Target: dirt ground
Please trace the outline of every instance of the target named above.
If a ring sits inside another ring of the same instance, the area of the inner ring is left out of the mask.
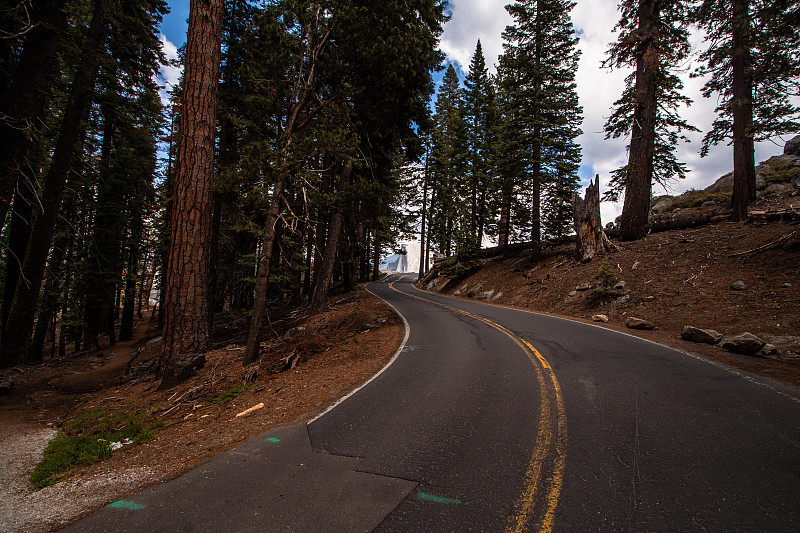
[[[275,323],[262,344],[260,361],[246,368],[241,365],[244,338],[206,354],[207,364],[192,380],[170,390],[157,390],[159,382],[143,375],[120,385],[120,379],[127,369],[156,358],[160,348],[159,338],[147,341],[149,323],[139,324],[140,340],[104,350],[103,354],[51,360],[41,364],[2,371],[0,379],[11,379],[17,386],[0,402],[0,531],[36,532],[56,529],[84,514],[144,486],[172,478],[214,456],[274,426],[309,420],[378,372],[395,353],[404,335],[401,320],[376,298],[362,289],[334,300],[325,313],[309,318],[294,318]],[[26,481],[47,442],[62,424],[79,413],[99,406],[148,413],[165,423],[148,444],[124,446],[106,461],[74,470],[67,479],[36,492]],[[207,405],[207,400],[244,383],[251,383],[246,390],[225,404]],[[244,417],[235,415],[261,403],[265,406]]]
[[[724,222],[697,228],[652,234],[636,242],[615,242],[618,251],[582,264],[566,253],[535,262],[529,253],[485,260],[481,269],[461,280],[438,279],[433,290],[458,297],[483,299],[489,303],[543,312],[590,322],[594,315],[605,314],[610,322],[601,325],[705,355],[718,361],[774,379],[800,385],[800,253],[786,251],[779,245],[791,238],[800,239],[800,223],[758,222],[738,223]],[[764,357],[748,357],[732,354],[718,347],[687,342],[680,337],[685,325],[716,330],[726,336],[749,332],[776,346],[777,353]],[[606,261],[623,281],[627,299],[604,303],[593,302],[591,290],[576,290],[581,285],[591,285],[601,261]],[[625,325],[626,318],[634,316],[652,322],[656,328],[651,331],[630,330]],[[732,290],[732,283],[743,280],[746,290]],[[756,205],[768,206],[786,200],[777,198]],[[800,198],[792,196],[793,204],[800,204]]]

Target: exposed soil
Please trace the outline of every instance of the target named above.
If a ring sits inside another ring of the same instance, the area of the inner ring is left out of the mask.
[[[427,289],[467,299],[481,299],[491,303],[590,321],[594,315],[605,314],[610,322],[601,325],[688,350],[763,376],[800,385],[800,253],[785,251],[779,244],[800,237],[800,223],[758,222],[738,223],[724,222],[697,228],[652,234],[638,242],[614,242],[620,250],[583,264],[572,258],[569,245],[564,247],[564,253],[538,261],[528,252],[485,260],[479,270],[459,280],[438,277]],[[749,357],[731,354],[721,348],[684,341],[679,334],[685,325],[716,330],[727,337],[749,331],[777,347],[777,352],[767,356]],[[602,261],[606,261],[625,284],[623,290],[627,297],[603,303],[596,301],[592,289],[597,284],[593,279]],[[800,197],[788,196],[764,198],[754,205],[754,209],[800,205]],[[654,331],[630,330],[624,321],[631,316],[648,320],[656,326]],[[745,290],[732,290],[732,283],[744,281]]]
[[[0,379],[11,379],[17,386],[0,402],[0,531],[50,531],[141,487],[170,479],[214,456],[274,426],[309,420],[378,372],[397,350],[404,332],[399,318],[376,298],[362,289],[339,298],[324,313],[310,318],[296,317],[273,324],[262,343],[260,361],[246,368],[242,366],[243,346],[234,343],[207,353],[205,367],[192,379],[170,390],[158,390],[158,382],[145,372],[122,384],[122,378],[132,360],[134,368],[158,356],[160,348],[159,338],[146,342],[148,322],[139,325],[140,340],[104,350],[103,354],[51,360],[42,364],[3,371]],[[75,469],[67,479],[35,493],[26,482],[47,441],[54,436],[60,425],[80,412],[97,407],[146,412],[165,423],[148,444],[125,446],[101,463]],[[247,382],[246,390],[226,403],[208,405],[206,401]],[[244,417],[235,415],[261,403],[266,406]],[[230,338],[232,327],[226,327],[221,338]]]

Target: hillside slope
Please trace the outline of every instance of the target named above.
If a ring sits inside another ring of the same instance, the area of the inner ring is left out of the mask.
[[[480,269],[453,281],[442,275],[426,281],[425,288],[459,297],[479,299],[496,304],[560,315],[589,321],[598,314],[607,316],[607,326],[688,349],[751,371],[800,384],[800,226],[796,214],[800,209],[800,157],[786,153],[760,165],[759,199],[751,207],[751,212],[790,211],[789,221],[767,221],[755,218],[745,223],[720,222],[694,228],[653,233],[636,242],[615,242],[619,250],[583,265],[572,257],[571,246],[558,247],[542,260],[528,250],[483,260]],[[705,191],[691,191],[677,198],[658,198],[655,203],[660,217],[694,219],[712,211],[717,219],[725,219],[724,194],[730,178],[724,177]],[[749,332],[770,344],[756,356],[748,357],[733,354],[718,347],[687,342],[681,338],[682,327],[687,326],[716,330],[727,337]],[[656,327],[653,331],[633,331],[624,324],[630,316],[647,320]],[[603,291],[597,278],[602,269],[611,280],[610,290]]]

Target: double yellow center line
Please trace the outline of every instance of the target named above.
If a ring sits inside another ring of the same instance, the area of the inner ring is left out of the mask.
[[[504,326],[482,316],[415,295],[399,291],[392,282],[388,285],[394,290],[403,294],[476,319],[503,333],[522,349],[534,366],[540,391],[540,412],[536,444],[525,474],[524,488],[514,507],[505,531],[509,533],[520,533],[530,530],[542,533],[550,533],[553,528],[555,513],[563,482],[567,443],[566,412],[560,386],[549,363],[530,343],[509,330]]]

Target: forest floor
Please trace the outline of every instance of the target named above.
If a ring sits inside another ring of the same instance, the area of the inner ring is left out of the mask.
[[[117,500],[136,489],[170,479],[272,427],[309,420],[377,373],[392,358],[403,338],[402,322],[390,309],[363,289],[335,298],[324,313],[313,317],[289,317],[273,324],[263,338],[259,363],[242,367],[244,337],[239,327],[247,322],[241,319],[214,335],[224,344],[206,354],[207,362],[194,378],[172,389],[158,390],[159,382],[147,375],[127,372],[158,357],[161,342],[148,318],[138,324],[136,342],[120,343],[101,352],[57,359],[3,371],[0,378],[12,380],[16,387],[0,401],[0,530],[6,532],[32,532],[54,530],[101,506]],[[76,468],[58,482],[37,491],[27,481],[47,442],[73,421],[97,412],[145,413],[161,425],[150,442],[123,446],[102,462]],[[243,417],[235,415],[260,404],[265,406]]]

